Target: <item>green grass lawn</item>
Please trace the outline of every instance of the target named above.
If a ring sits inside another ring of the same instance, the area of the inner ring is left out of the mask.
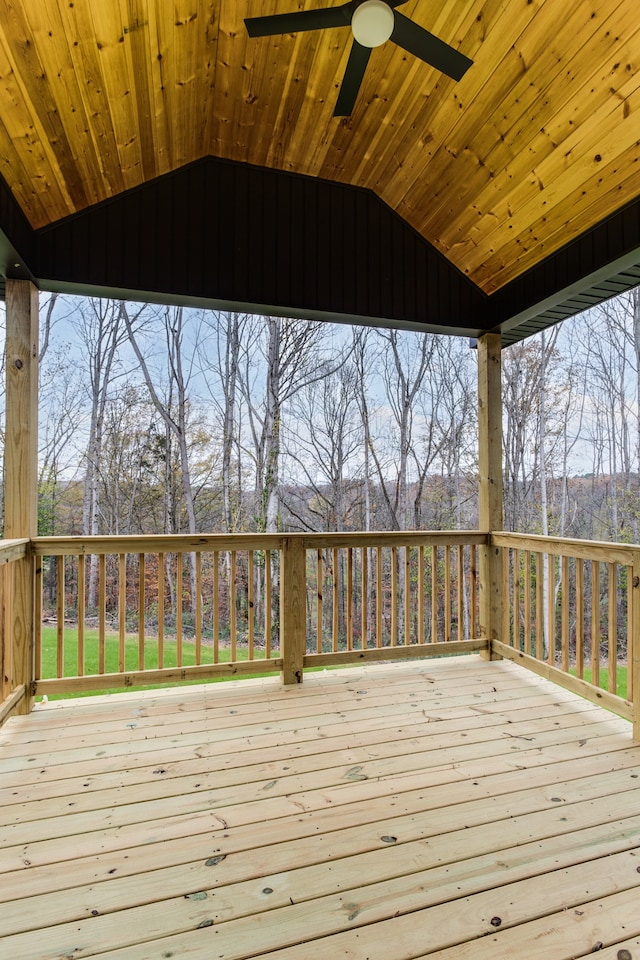
[[[42,626],[42,642],[43,678],[56,677],[57,651],[57,628]],[[88,629],[85,634],[85,675],[98,675],[98,629]],[[64,676],[77,676],[77,631],[67,628],[65,636]],[[105,638],[105,673],[119,673],[119,635],[110,631]],[[125,671],[130,672],[138,671],[138,636],[129,634],[125,638]],[[158,665],[158,647],[157,638],[151,637],[145,640],[145,669],[156,669]],[[164,639],[164,667],[171,668],[177,665],[177,647],[175,639]],[[182,640],[182,666],[191,666],[196,664],[196,649],[194,640]],[[170,686],[180,686],[186,683],[219,682],[234,679],[228,675],[213,678],[169,683],[148,684],[147,688],[154,689]],[[627,693],[627,666],[619,665],[617,673],[617,691],[619,696],[626,699]],[[99,693],[112,693],[130,691],[130,687],[111,688],[106,686],[103,690],[78,691],[74,696],[90,696]],[[203,663],[213,663],[213,646],[202,643],[201,659]],[[220,644],[219,661],[224,664],[231,661],[230,649]],[[608,690],[608,676],[606,666],[600,669],[600,688]],[[248,657],[246,648],[239,643],[237,647],[236,661],[246,661]],[[253,659],[264,660],[264,651],[256,646]],[[592,671],[585,666],[584,679],[591,683]],[[49,695],[50,700],[67,698],[69,694]],[[243,674],[243,677],[261,677],[265,673]],[[574,666],[570,671],[575,677],[576,671]],[[279,672],[276,668],[273,673]]]
[[[627,666],[619,665],[617,669],[617,695],[625,699],[627,698]],[[608,672],[606,666],[600,666],[599,685],[600,689],[608,690]],[[584,680],[590,683],[592,682],[592,672],[591,668],[584,667]],[[573,666],[570,671],[572,675],[576,676],[576,670]]]
[[[55,627],[42,626],[42,679],[55,677],[57,666],[57,632]],[[85,675],[98,675],[99,653],[98,630],[88,629],[85,633]],[[64,676],[77,676],[77,631],[69,629],[65,631],[64,666]],[[107,633],[105,639],[105,673],[119,673],[119,637],[117,633]],[[130,672],[138,671],[138,634],[125,636],[125,671]],[[145,639],[145,669],[158,669],[158,638]],[[175,639],[164,639],[164,668],[171,668],[177,666],[177,645]],[[196,641],[182,639],[182,666],[196,665]],[[156,688],[182,685],[186,683],[218,682],[233,678],[222,676],[206,680],[182,681],[178,684],[151,684],[146,688]],[[73,696],[90,696],[99,693],[114,693],[132,689],[104,687],[106,689],[77,692]],[[213,663],[213,646],[202,643],[201,663]],[[219,662],[226,663],[231,661],[230,649],[220,644]],[[236,661],[246,661],[248,657],[246,648],[238,644],[236,655]],[[264,651],[256,647],[254,651],[254,660],[264,660]],[[66,698],[67,694],[49,695],[50,700]],[[243,674],[243,677],[264,676],[264,673]]]

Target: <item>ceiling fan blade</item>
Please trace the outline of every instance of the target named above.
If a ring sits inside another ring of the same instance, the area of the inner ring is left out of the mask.
[[[244,19],[249,36],[257,37],[293,33],[349,25],[351,21],[352,3],[348,2],[339,6],[319,9],[249,18]]]
[[[333,115],[338,116],[348,116],[352,113],[371,53],[371,48],[361,45],[354,39]]]
[[[460,80],[473,61],[423,28],[395,10],[394,15],[394,28],[390,39],[399,46],[447,75],[456,81]]]

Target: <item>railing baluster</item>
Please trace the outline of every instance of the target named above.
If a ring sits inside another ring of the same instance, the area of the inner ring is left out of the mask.
[[[65,617],[65,556],[57,556],[57,668],[57,677],[61,679],[64,675],[64,639]]]
[[[248,659],[253,661],[254,657],[255,631],[254,602],[254,574],[255,566],[253,550],[249,550],[247,556],[247,613],[248,623],[247,627],[248,633]]]
[[[382,557],[382,546],[376,547],[376,647],[380,649],[383,645],[383,584]]]
[[[451,547],[447,544],[444,549],[444,580],[445,596],[444,600],[445,614],[445,642],[451,642],[452,613],[451,606]]]
[[[332,598],[332,648],[333,652],[337,652],[339,648],[339,552],[337,548],[333,548],[333,561]]]
[[[145,564],[145,554],[141,553],[139,556],[139,575],[138,616],[138,670],[145,670],[145,581],[146,577]]]
[[[230,645],[230,655],[232,663],[237,660],[237,551],[230,551],[229,568],[229,623]]]
[[[456,640],[462,640],[464,633],[464,561],[463,546],[459,545],[457,549],[457,631]]]
[[[404,595],[404,642],[405,646],[409,645],[411,640],[411,589],[410,548],[408,545],[403,548],[404,552],[404,582],[405,586]]]
[[[164,642],[165,620],[165,556],[162,552],[157,555],[157,562],[158,572],[157,576],[158,582],[158,666],[160,669],[164,668]]]
[[[542,661],[544,658],[544,624],[545,620],[544,601],[544,560],[542,552],[536,552],[536,658]]]
[[[265,552],[265,588],[264,592],[265,598],[265,655],[268,660],[271,656],[272,636],[272,588],[271,565],[271,552],[268,548]]]
[[[361,549],[361,650],[367,649],[368,645],[368,549],[364,545]]]
[[[437,642],[438,634],[438,586],[439,582],[438,573],[438,548],[434,544],[431,549],[431,642]]]
[[[214,664],[219,663],[220,608],[220,559],[218,550],[213,550],[213,635],[212,639],[213,645],[213,660]]]
[[[585,604],[584,581],[584,560],[578,557],[576,560],[576,674],[581,680],[584,676],[584,609]]]
[[[520,550],[516,549],[513,552],[513,595],[514,599],[513,606],[513,645],[515,649],[521,649],[520,642],[521,620],[521,601],[520,554]]]
[[[125,641],[126,619],[126,554],[119,554],[119,636],[118,659],[118,668],[121,673],[125,670]]]
[[[347,567],[346,576],[347,580],[346,587],[346,630],[347,650],[353,650],[353,552],[351,546],[346,550],[347,556]]]
[[[502,591],[503,603],[502,626],[502,638],[504,642],[513,647],[511,625],[511,612],[514,606],[513,598],[510,588],[510,572],[509,570],[512,550],[506,548],[502,553]]]
[[[617,633],[618,627],[617,604],[617,572],[615,563],[608,563],[608,641],[607,645],[608,653],[608,689],[610,693],[617,693],[617,664],[618,642]]]
[[[195,661],[198,666],[202,661],[202,564],[202,554],[198,551],[195,556],[195,588],[196,592],[195,603]]]
[[[631,593],[628,600],[631,610],[632,632],[632,647],[629,659],[632,676],[631,685],[628,696],[633,696],[632,707],[632,734],[635,741],[640,743],[640,550],[633,550],[633,572]]]
[[[547,554],[547,581],[548,585],[547,598],[547,618],[548,640],[548,661],[551,666],[555,665],[556,645],[556,626],[555,603],[555,556],[551,554]]]
[[[183,664],[183,552],[178,552],[176,559],[176,594],[175,598],[176,616],[176,666],[181,667]]]
[[[398,576],[397,553],[397,546],[393,545],[391,549],[391,595],[390,599],[391,609],[391,622],[390,626],[391,636],[391,646],[395,648],[398,644]]]
[[[561,662],[563,671],[568,673],[569,669],[569,557],[563,556],[561,562]]]
[[[592,561],[592,642],[591,646],[592,670],[592,684],[599,688],[600,680],[600,642],[601,638],[600,619],[600,566],[599,561]]]
[[[34,680],[42,679],[42,635],[43,613],[43,569],[45,557],[40,557],[35,568],[35,608],[34,639]],[[3,564],[1,568],[0,591],[0,651],[4,650],[5,658],[10,655],[11,647],[8,641],[8,634],[6,630],[6,606],[10,593],[8,586],[9,577],[13,578],[13,572],[12,565]],[[4,690],[5,677],[12,676],[8,666],[0,656],[0,679]],[[3,693],[2,699],[12,691],[8,690]]]
[[[425,643],[425,577],[424,546],[419,545],[417,549],[418,553],[418,571],[417,575],[418,589],[418,631],[417,635],[419,644]]]
[[[8,582],[13,580],[14,573],[13,564],[3,564],[0,568],[0,693],[2,703],[12,693],[13,663],[13,646],[10,640],[11,632],[9,625],[11,621],[10,617],[9,608],[13,591]],[[34,679],[39,679],[37,671]],[[36,660],[36,672],[38,663]]]
[[[524,623],[523,648],[527,654],[532,654],[531,642],[531,554],[529,550],[524,550],[524,582],[523,586],[524,594],[524,611],[523,609]]]
[[[635,587],[634,580],[634,570],[633,565],[627,565],[626,570],[627,598],[627,625],[626,656],[627,673],[626,696],[629,701],[633,701],[633,655],[632,657],[634,637],[633,596]]]
[[[323,553],[322,549],[318,549],[316,555],[316,591],[317,595],[316,602],[316,652],[321,655],[323,647],[323,586],[324,570]]]
[[[101,675],[105,673],[105,656],[106,634],[106,554],[99,554],[99,584],[98,588],[99,598],[99,612],[98,610],[99,624],[98,655],[98,670]]]
[[[479,632],[478,627],[478,619],[477,578],[477,549],[475,544],[471,544],[469,549],[470,551],[470,575],[470,613],[469,617],[470,627],[470,638],[476,638]]]

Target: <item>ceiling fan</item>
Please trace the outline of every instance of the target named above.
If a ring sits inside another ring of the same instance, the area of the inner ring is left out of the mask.
[[[395,44],[457,81],[461,78],[473,62],[453,47],[447,44],[396,10],[405,0],[349,0],[339,6],[249,18],[245,22],[249,36],[260,37],[350,25],[353,36],[353,42],[334,111],[334,116],[349,116],[354,107],[372,49],[390,39]]]

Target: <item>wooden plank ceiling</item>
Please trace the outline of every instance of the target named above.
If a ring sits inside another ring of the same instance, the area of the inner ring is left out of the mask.
[[[389,42],[373,51],[352,117],[333,118],[333,109],[352,40],[349,27],[255,39],[248,38],[243,17],[336,5],[331,0],[0,0],[0,171],[34,229],[39,228],[207,155],[368,187],[486,293],[494,292],[640,195],[640,18],[637,0],[407,0],[400,11],[475,61],[459,84]]]

